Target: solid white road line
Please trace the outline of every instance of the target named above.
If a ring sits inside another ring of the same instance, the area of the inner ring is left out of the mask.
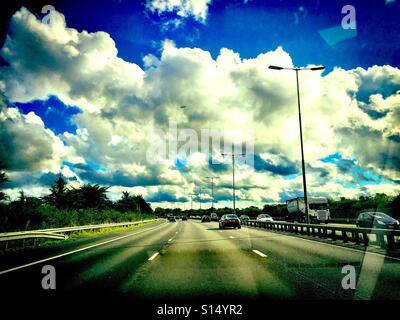
[[[159,254],[159,252],[157,252],[151,256],[148,260],[151,261],[155,259]]]
[[[148,231],[154,230],[166,225],[166,223],[159,226],[153,227],[155,228],[147,229],[142,231],[127,235],[119,237],[99,243],[86,247],[78,249],[58,255],[37,261],[5,270],[1,271],[0,270],[0,275],[28,267],[46,262],[52,260],[73,254],[79,252],[87,250],[96,247],[123,239],[129,237]]]
[[[262,257],[266,257],[268,256],[263,253],[257,250],[253,250],[255,249],[251,250],[258,255]]]

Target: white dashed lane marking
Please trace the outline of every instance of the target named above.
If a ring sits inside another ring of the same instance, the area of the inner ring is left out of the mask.
[[[268,256],[263,253],[257,250],[252,250],[253,252],[262,257],[266,257]]]
[[[155,259],[159,254],[159,252],[158,252],[154,254],[147,260],[151,261]]]

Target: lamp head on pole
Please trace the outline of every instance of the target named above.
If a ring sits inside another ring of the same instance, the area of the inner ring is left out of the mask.
[[[271,65],[267,68],[275,70],[281,70],[284,68],[282,67]]]
[[[318,66],[314,67],[311,67],[310,70],[315,71],[319,70],[323,70],[326,68],[323,66]]]

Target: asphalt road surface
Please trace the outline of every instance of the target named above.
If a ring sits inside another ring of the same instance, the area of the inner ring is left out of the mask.
[[[78,302],[87,297],[91,297],[98,307],[113,300],[124,301],[139,306],[141,301],[205,301],[212,302],[222,298],[232,302],[247,300],[258,301],[321,299],[349,300],[356,299],[400,299],[400,259],[386,257],[382,255],[318,242],[253,228],[219,230],[217,222],[202,223],[196,219],[172,223],[161,221],[126,232],[90,238],[57,245],[51,248],[39,249],[0,258],[0,274],[1,302],[32,299],[51,299],[71,303]],[[53,265],[56,271],[56,290],[44,290],[40,284],[44,276],[41,272],[44,265]],[[356,289],[342,289],[342,269],[346,265],[355,266],[357,280]]]

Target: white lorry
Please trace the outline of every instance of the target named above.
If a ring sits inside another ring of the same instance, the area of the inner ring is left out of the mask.
[[[308,208],[310,223],[322,223],[320,222],[328,223],[330,219],[330,214],[328,200],[324,197],[308,197],[307,200],[308,204]],[[288,200],[286,202],[287,206],[288,216],[286,216],[286,221],[291,222],[295,221],[302,222],[306,222],[306,216],[304,199],[303,197],[299,197],[294,199]]]

